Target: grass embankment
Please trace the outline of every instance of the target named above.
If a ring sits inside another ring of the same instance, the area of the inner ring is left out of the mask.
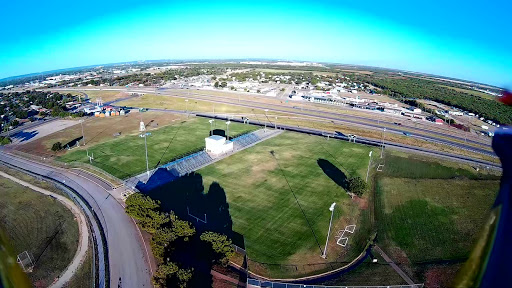
[[[204,138],[208,136],[210,125],[207,119],[199,118],[194,118],[187,121],[176,121],[175,124],[166,126],[161,128],[148,128],[149,135],[147,139],[149,167],[152,168],[162,165],[188,153],[198,151],[204,147]],[[129,135],[115,139],[106,141],[95,145],[87,145],[88,153],[95,155],[92,164],[117,177],[123,179],[144,172],[146,168],[144,139],[137,135]],[[72,150],[57,159],[66,162],[79,162],[90,163],[85,148],[81,148]],[[229,128],[229,132],[231,136],[258,129],[259,127],[237,123],[232,123]],[[217,128],[224,129],[225,123],[218,121]]]
[[[33,271],[27,275],[35,287],[48,286],[64,270],[71,261],[76,251],[78,244],[78,226],[72,213],[60,203],[52,198],[33,191],[8,179],[0,177],[0,227],[7,235],[10,240],[16,254],[27,251],[33,256],[35,264]]]
[[[217,181],[225,191],[233,224],[233,230],[243,235],[245,240],[246,250],[250,259],[249,268],[256,272],[273,277],[287,277],[313,273],[315,270],[328,268],[320,255],[319,245],[323,250],[330,216],[329,207],[333,201],[337,203],[328,251],[328,261],[350,261],[360,252],[369,234],[367,228],[369,224],[368,217],[367,205],[364,205],[367,195],[359,202],[350,199],[342,185],[337,185],[347,177],[358,175],[365,178],[368,161],[368,153],[372,148],[361,145],[315,137],[289,132],[285,133],[265,141],[198,171],[204,178],[204,188]],[[334,236],[348,224],[358,224],[355,233],[349,237],[348,247],[343,248],[335,243]],[[260,265],[256,262],[276,264],[290,264],[287,270],[278,265]],[[307,264],[318,263],[316,267]]]
[[[394,260],[415,272],[416,279],[421,282],[425,281],[429,271],[420,270],[421,265],[465,261],[495,199],[499,186],[498,176],[490,174],[478,173],[467,165],[449,164],[444,165],[424,158],[386,153],[384,171],[377,176],[376,191],[376,221],[379,234],[379,244]]]

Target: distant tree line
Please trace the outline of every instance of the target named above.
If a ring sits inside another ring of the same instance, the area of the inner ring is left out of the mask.
[[[371,77],[367,77],[366,81],[376,87],[380,88],[382,94],[388,95],[402,101],[406,99],[427,99],[475,113],[482,117],[492,120],[498,123],[512,123],[512,108],[494,100],[484,98],[451,89],[447,87],[443,87],[435,82],[428,80],[413,78]]]

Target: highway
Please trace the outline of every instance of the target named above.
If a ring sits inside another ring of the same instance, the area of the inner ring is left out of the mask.
[[[247,108],[261,110],[268,109],[268,111],[298,115],[308,117],[312,117],[330,121],[334,123],[341,123],[360,126],[362,127],[381,130],[386,127],[386,133],[393,133],[402,135],[407,131],[397,128],[390,128],[389,125],[393,125],[393,122],[379,121],[374,119],[351,115],[349,116],[332,112],[311,109],[293,110],[287,106],[275,104],[268,104],[261,106],[263,103],[247,100],[243,100],[239,102],[232,99],[227,100],[223,100],[223,97],[198,95],[193,93],[185,95],[172,94],[163,90],[158,90],[159,95],[176,97],[186,99],[192,99]],[[494,153],[490,148],[490,144],[467,139],[467,142],[483,146],[484,147],[477,147],[448,139],[455,139],[463,142],[465,139],[461,137],[441,133],[437,131],[430,130],[423,128],[419,128],[407,127],[412,130],[416,129],[417,132],[408,132],[411,137],[454,147],[486,155],[495,157]],[[138,89],[108,89],[113,90],[125,91],[131,93],[153,93],[155,91]],[[152,108],[149,110],[160,111],[168,111],[168,109],[162,109]],[[109,105],[112,105],[123,100],[113,100]],[[375,123],[362,122],[361,118],[365,121],[369,121]],[[125,101],[127,98],[123,98]]]
[[[108,257],[108,264],[100,268],[100,287],[109,287],[104,282],[107,277],[111,287],[152,287],[151,280],[152,273],[149,262],[149,243],[145,243],[139,230],[132,218],[125,214],[123,206],[108,192],[113,189],[108,183],[88,173],[79,174],[67,169],[63,169],[30,160],[9,153],[3,148],[0,154],[0,161],[38,175],[44,176],[73,189],[77,193],[89,204],[104,232],[102,233],[106,239],[106,249]],[[98,231],[93,231],[98,236]],[[104,254],[98,254],[100,258]]]

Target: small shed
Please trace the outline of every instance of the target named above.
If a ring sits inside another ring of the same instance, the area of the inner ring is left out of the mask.
[[[214,135],[209,137],[205,138],[206,152],[214,154],[220,154],[229,152],[233,150],[233,142],[231,141],[226,141],[226,138],[222,136],[216,135]]]

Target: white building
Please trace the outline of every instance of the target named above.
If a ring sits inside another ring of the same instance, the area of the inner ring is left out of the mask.
[[[233,142],[231,141],[226,141],[226,138],[218,135],[215,135],[205,138],[205,142],[206,150],[207,153],[216,154],[220,154],[229,152],[233,150]]]

